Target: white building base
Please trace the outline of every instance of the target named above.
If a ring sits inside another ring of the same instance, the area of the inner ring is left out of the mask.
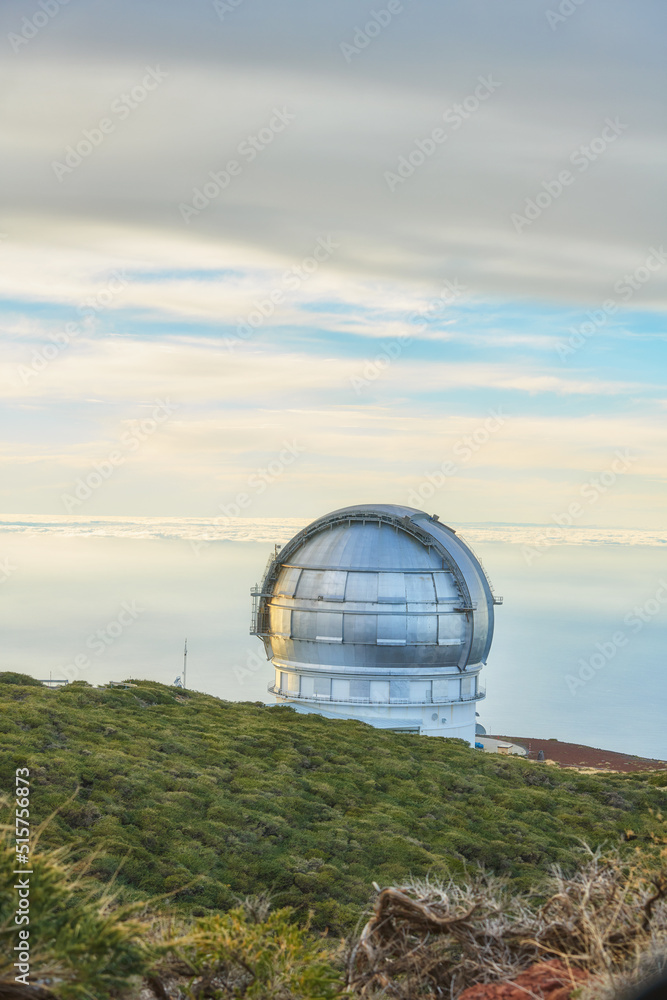
[[[455,704],[410,706],[334,705],[325,702],[305,703],[290,699],[277,697],[278,704],[286,704],[303,714],[315,713],[331,719],[353,719],[378,728],[427,736],[462,739],[474,747],[475,735],[476,701]]]

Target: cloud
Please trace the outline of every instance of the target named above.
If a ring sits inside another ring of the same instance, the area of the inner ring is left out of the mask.
[[[234,495],[288,435],[305,437],[309,453],[252,508],[303,512],[376,495],[401,501],[496,404],[507,406],[508,426],[447,485],[446,500],[464,518],[544,519],[607,462],[616,447],[637,447],[637,464],[601,510],[603,518],[657,520],[663,390],[657,382],[660,325],[651,314],[667,304],[667,267],[656,270],[632,292],[631,301],[564,365],[554,349],[643,262],[665,233],[661,90],[665,12],[656,4],[631,9],[619,0],[583,4],[554,31],[543,9],[525,1],[440,4],[432,0],[404,0],[401,15],[348,60],[342,50],[371,16],[363,0],[326,4],[245,0],[221,20],[212,2],[188,7],[174,0],[141,6],[120,0],[112,6],[68,4],[5,62],[0,77],[12,94],[1,152],[5,169],[1,292],[6,314],[0,384],[18,432],[7,458],[2,506],[51,510],[68,484],[106,454],[130,422],[163,395],[180,404],[178,414],[89,501],[99,511],[202,511]],[[465,293],[417,326],[413,316],[431,311],[447,280],[465,285]],[[332,252],[290,288],[285,276],[311,258],[320,239],[331,242]],[[7,0],[2,11],[6,33],[20,30],[26,6]],[[150,90],[141,82],[150,71],[161,81]],[[68,322],[76,329],[62,346]]]
[[[560,396],[618,396],[649,391],[646,383],[580,377],[575,371],[556,376],[528,362],[519,368],[514,362],[499,363],[411,360],[408,345],[403,348],[399,363],[390,361],[384,349],[366,359],[353,357],[316,357],[304,351],[273,350],[243,345],[233,351],[207,339],[192,337],[161,338],[157,342],[128,338],[95,339],[83,334],[73,339],[37,372],[29,353],[16,346],[13,360],[0,364],[0,382],[6,395],[15,399],[53,401],[85,398],[90,394],[112,402],[143,400],[166,394],[182,402],[258,405],[296,395],[305,400],[323,392],[338,403],[356,404],[363,392],[369,403],[380,393],[400,398],[432,392],[464,389]]]
[[[307,518],[204,517],[200,518],[171,517],[166,518],[94,517],[83,515],[68,517],[62,515],[42,516],[24,516],[19,521],[6,517],[0,518],[0,534],[20,534],[28,536],[55,535],[69,537],[91,536],[121,538],[238,541],[285,544],[299,530],[309,523]],[[574,528],[553,538],[551,545],[567,544],[593,546],[608,543],[620,545],[667,546],[667,534],[658,530]],[[467,543],[500,542],[518,545],[544,544],[544,526],[525,525],[479,526],[466,523],[463,527]]]
[[[335,230],[342,243],[333,270],[418,284],[454,270],[476,295],[539,298],[556,301],[596,302],[625,269],[636,266],[664,229],[659,81],[662,65],[656,39],[665,25],[660,8],[632,12],[615,0],[602,11],[582,7],[559,32],[551,32],[544,13],[521,1],[501,8],[489,0],[476,5],[474,18],[460,5],[406,2],[403,15],[348,66],[339,47],[369,15],[366,4],[351,1],[325,12],[296,1],[278,11],[262,0],[249,0],[222,23],[211,4],[186,12],[174,2],[161,4],[159,16],[126,3],[92,13],[72,5],[6,67],[14,92],[5,149],[6,195],[16,211],[8,235],[21,233],[25,215],[36,216],[64,236],[74,220],[85,220],[91,228],[117,225],[126,251],[145,228],[180,246],[185,260],[192,230],[210,244],[299,259],[317,234]],[[138,82],[158,51],[165,80],[61,183],[50,164],[112,110],[113,101]],[[241,174],[186,227],[178,207],[233,157],[241,163]],[[439,125],[448,131],[447,141],[391,193],[384,177]],[[567,167],[575,181],[518,235],[509,219]],[[276,107],[289,109],[296,119],[251,160],[238,152],[240,144],[266,126]],[[569,158],[596,139],[610,116],[628,127],[581,170]],[[443,115],[474,93],[479,77],[498,79],[498,89],[472,113],[443,121]],[[645,291],[645,304],[665,304],[665,276],[659,276]],[[24,8],[9,2],[5,11],[6,24],[19,23]],[[606,45],[590,45],[602,32]]]
[[[271,370],[286,396],[302,405],[286,406],[279,400],[248,407],[242,397],[232,406],[227,398],[180,398],[178,411],[138,449],[124,452],[122,465],[86,504],[81,513],[142,512],[217,514],[220,505],[234,504],[239,492],[252,495],[251,515],[304,514],[367,497],[405,503],[426,482],[436,482],[432,507],[450,511],[449,517],[464,520],[489,518],[510,521],[520,518],[543,524],[579,497],[584,486],[611,468],[619,451],[630,456],[628,468],[588,513],[592,523],[638,525],[656,524],[664,485],[664,455],[667,437],[663,424],[647,416],[628,417],[614,414],[582,420],[559,415],[532,417],[478,397],[474,412],[418,412],[414,407],[372,403],[303,406],[304,394],[287,381],[288,366],[280,369],[274,360]],[[107,459],[149,410],[150,396],[99,407],[86,405],[68,440],[59,433],[49,445],[44,437],[3,447],[5,493],[0,495],[3,509],[12,509],[7,498],[21,496],[24,509],[32,510],[36,499],[60,510],[60,497]],[[299,458],[272,478],[262,493],[249,490],[253,476],[263,475],[287,444],[297,448]],[[487,435],[484,430],[492,413],[501,418],[496,432]],[[186,366],[182,357],[175,360],[182,371]],[[204,353],[210,368],[210,351]]]

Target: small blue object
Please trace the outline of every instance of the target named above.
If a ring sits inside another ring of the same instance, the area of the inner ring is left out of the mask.
[[[479,742],[475,742],[475,748],[484,749],[484,745],[483,744]]]

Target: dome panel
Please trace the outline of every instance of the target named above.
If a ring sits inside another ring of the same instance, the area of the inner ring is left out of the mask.
[[[377,603],[378,597],[378,573],[370,571],[358,572],[360,571],[350,571],[347,575],[347,585],[345,591],[345,600],[352,602],[364,602]]]
[[[405,574],[396,572],[380,572],[378,575],[378,603],[404,604],[407,600],[406,589]]]
[[[407,602],[416,603],[422,602],[433,603],[437,600],[433,578],[433,574],[417,573],[413,573],[405,575],[406,594]]]
[[[297,587],[302,572],[301,568],[283,567],[280,572],[274,590],[275,595],[293,596]]]
[[[457,589],[455,580],[451,573],[443,572],[434,572],[433,577],[436,590],[437,600],[441,602],[456,600],[461,596]]]
[[[304,542],[303,546],[291,557],[293,564],[306,568],[326,568],[356,570],[389,570],[442,568],[441,561],[416,540],[390,525],[374,523],[370,520],[364,523],[357,522],[330,527]]]

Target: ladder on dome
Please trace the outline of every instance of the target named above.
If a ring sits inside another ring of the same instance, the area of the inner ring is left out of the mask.
[[[270,593],[262,590],[262,586],[277,558],[280,547],[277,543],[274,546],[274,552],[269,556],[261,579],[263,584],[256,584],[250,591],[252,600],[251,613],[250,634],[261,636],[268,633],[269,622],[267,609],[262,609],[262,597],[270,597]]]

